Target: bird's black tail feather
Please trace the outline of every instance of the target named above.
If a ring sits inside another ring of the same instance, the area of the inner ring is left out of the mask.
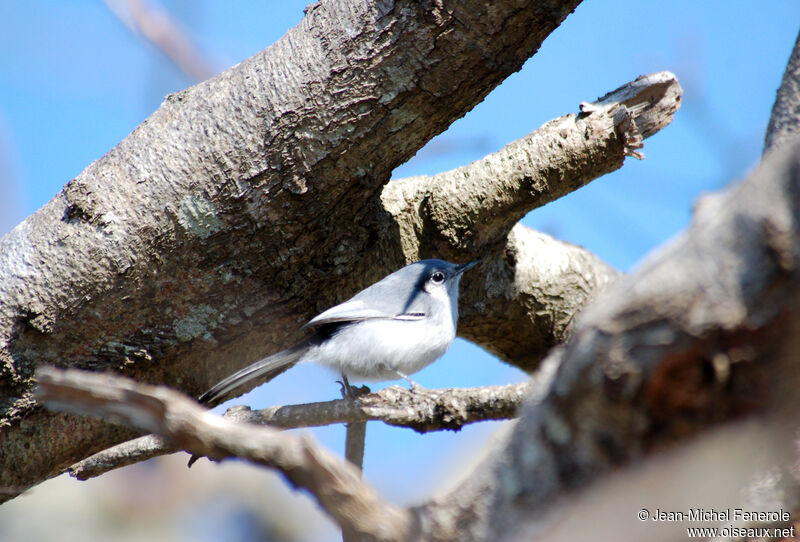
[[[305,342],[262,359],[231,375],[218,383],[202,395],[198,400],[203,404],[213,406],[234,396],[236,391],[247,383],[251,384],[251,388],[257,385],[268,381],[292,367],[308,351],[309,343]],[[192,455],[187,466],[190,467],[198,460],[200,456]]]
[[[234,392],[246,384],[258,379],[258,382],[252,383],[251,387],[269,381],[290,368],[299,361],[308,348],[308,343],[302,343],[262,359],[244,368],[221,381],[203,394],[198,400],[202,403],[208,405],[217,404],[234,396]]]

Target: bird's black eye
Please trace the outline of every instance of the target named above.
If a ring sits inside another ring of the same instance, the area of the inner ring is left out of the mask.
[[[432,283],[437,284],[441,284],[444,282],[445,278],[444,274],[441,272],[435,272],[431,275],[430,279]]]

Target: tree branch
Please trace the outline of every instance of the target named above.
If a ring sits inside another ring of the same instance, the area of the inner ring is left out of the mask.
[[[490,249],[480,272],[466,278],[461,313],[460,333],[510,362],[527,369],[535,368],[545,351],[565,338],[575,311],[596,291],[620,275],[586,251],[518,225],[513,228],[501,249]],[[621,103],[617,108],[608,97],[597,106],[591,115],[564,119],[547,125],[523,140],[545,147],[556,145],[561,138],[581,144],[575,147],[559,146],[565,155],[596,154],[604,149],[622,161],[626,146],[621,141],[636,138],[618,135]],[[639,124],[651,126],[668,111],[673,111],[680,95],[680,88],[669,74],[657,74],[625,86],[610,95],[630,104],[635,116],[630,117],[625,105],[622,125],[629,131]],[[380,215],[386,223],[372,224],[377,232],[390,230],[393,224],[408,224],[410,220],[422,220],[423,214],[412,217],[411,210],[420,208],[418,198],[422,181],[407,180],[388,185],[415,189],[403,192],[403,199],[386,189],[381,199],[389,212]],[[527,202],[512,204],[516,209],[548,202],[547,189],[531,200],[524,189],[528,176],[542,176],[529,166],[513,181],[504,181],[505,190],[517,183],[518,196]],[[195,313],[172,324],[179,333],[197,334],[212,337],[204,326],[215,326],[208,312]],[[153,360],[149,350],[114,342],[112,351],[104,350],[105,356],[124,354],[127,366],[137,369],[136,360]],[[217,345],[221,349],[200,351],[205,357],[198,361],[211,375],[228,365],[224,359],[210,365],[228,346]],[[418,253],[413,259],[426,256],[424,245],[425,231],[402,234],[405,253],[414,245]],[[525,158],[521,141],[500,152],[508,157],[504,162],[510,172],[525,165],[513,162],[512,156]],[[545,175],[541,177],[552,190],[566,192],[569,188],[555,181],[570,179],[570,170],[564,170],[552,179]],[[350,276],[367,277],[386,266],[386,261]],[[590,175],[600,175],[608,169],[608,163],[601,160]],[[194,367],[180,382],[206,375]],[[397,253],[393,246],[380,246],[375,249],[382,254]],[[554,131],[548,127],[574,125],[571,131]],[[425,181],[428,190],[436,191],[435,177]],[[100,441],[87,435],[86,445],[96,447]],[[251,332],[263,338],[265,345],[271,341],[253,328]],[[393,242],[393,235],[381,235],[380,240]],[[27,434],[18,443],[19,447],[31,436]],[[283,344],[294,336],[289,330]],[[636,103],[651,103],[652,107],[642,107]],[[117,432],[114,439],[127,434]],[[611,144],[601,143],[610,137]],[[486,163],[498,160],[488,157]],[[164,375],[147,378],[163,379]],[[211,303],[213,296],[204,298]],[[607,131],[603,136],[600,126]],[[74,446],[74,439],[67,444]]]
[[[583,113],[567,115],[553,121],[495,153],[469,165],[437,175],[396,180],[384,187],[381,200],[388,214],[379,230],[390,228],[390,222],[400,228],[403,252],[408,260],[434,256],[462,260],[480,254],[485,263],[465,278],[460,305],[459,335],[478,344],[509,363],[530,372],[553,346],[565,340],[574,314],[593,295],[621,275],[587,251],[516,224],[524,214],[621,167],[627,154],[643,145],[642,141],[670,123],[681,102],[682,90],[675,76],[667,71],[641,77],[614,90],[592,104],[582,104]]]
[[[571,339],[547,359],[560,365],[549,391],[542,399],[527,402],[509,440],[454,492],[422,507],[424,537],[432,540],[516,538],[508,526],[523,530],[539,519],[558,498],[590,485],[603,475],[718,424],[747,415],[776,417],[796,428],[800,384],[800,228],[800,147],[790,147],[768,158],[746,182],[699,202],[690,230],[649,257],[635,273],[617,282],[582,311]],[[792,432],[783,431],[784,438],[791,438]]]
[[[110,12],[135,35],[141,36],[162,53],[180,70],[190,78],[196,81],[201,81],[213,76],[217,72],[195,46],[184,31],[175,22],[166,11],[149,4],[142,0],[102,0]]]
[[[159,109],[120,144],[66,185],[60,194],[0,240],[0,424],[4,446],[0,459],[0,487],[9,489],[3,499],[56,474],[85,456],[133,436],[129,431],[36,409],[32,395],[34,366],[45,363],[121,371],[141,381],[166,383],[195,396],[235,369],[302,338],[302,321],[407,263],[397,225],[377,229],[386,215],[378,196],[395,168],[485,97],[503,79],[520,68],[579,2],[575,0],[547,0],[528,10],[509,0],[486,4],[480,1],[425,3],[402,1],[389,3],[343,0],[313,4],[300,24],[266,50],[211,79],[168,97]]]
[[[788,144],[799,135],[798,119],[800,119],[800,33],[796,41],[788,62],[771,114],[765,137],[765,153],[771,150]]]
[[[550,375],[543,393],[532,396],[507,443],[451,494],[417,509],[423,540],[494,539],[512,526],[524,533],[561,496],[587,486],[609,472],[724,421],[756,414],[796,425],[800,368],[796,362],[800,339],[800,146],[771,156],[746,182],[699,203],[690,231],[663,248],[583,311],[570,342],[545,360]],[[783,430],[783,438],[791,440],[792,432]]]
[[[798,133],[798,125],[800,125],[800,35],[799,33],[791,54],[773,105],[765,137],[764,156],[797,143]],[[756,501],[768,499],[776,505],[772,508],[785,508],[796,512],[791,517],[796,518],[800,509],[800,480],[795,472],[790,475],[774,476],[769,477],[772,481],[768,491],[764,491],[764,483],[760,482],[761,487],[759,491],[749,491],[750,494],[759,495],[750,500]],[[763,466],[763,471],[775,472],[776,464]]]
[[[4,446],[0,459],[0,487],[9,489],[3,499],[53,475],[92,453],[133,436],[132,432],[36,409],[32,395],[34,366],[46,363],[122,371],[140,381],[162,382],[196,395],[240,366],[303,338],[299,323],[414,259],[422,257],[485,258],[484,270],[464,280],[461,334],[520,367],[534,368],[548,348],[565,337],[575,311],[596,290],[618,274],[584,251],[516,226],[505,239],[511,224],[475,208],[453,229],[446,218],[470,195],[443,181],[431,185],[431,199],[411,197],[404,204],[423,203],[417,217],[421,230],[409,226],[413,211],[387,207],[380,194],[394,168],[482,99],[493,87],[520,67],[579,0],[549,0],[527,10],[510,1],[439,3],[434,7],[416,2],[377,3],[345,1],[316,3],[298,26],[268,49],[212,79],[169,97],[158,110],[113,150],[71,181],[59,195],[0,240],[0,424]],[[644,132],[634,118],[642,108],[625,106],[613,114],[602,109],[573,119],[585,131],[586,147],[570,136],[561,152],[577,153],[533,191],[547,192],[563,173],[586,179],[579,162],[599,175],[619,166]],[[533,185],[524,177],[500,181],[485,202],[494,211],[520,216]]]
[[[395,386],[361,396],[355,401],[343,399],[316,403],[271,407],[254,411],[245,406],[230,407],[222,417],[235,422],[269,426],[285,429],[328,425],[344,423],[360,423],[375,419],[399,427],[409,427],[421,433],[440,430],[458,430],[465,425],[482,421],[515,418],[517,409],[532,385],[526,382],[512,385],[432,390],[422,389],[411,391]],[[146,435],[99,452],[69,467],[70,475],[82,480],[90,479],[108,471],[180,450],[156,435]]]
[[[491,257],[482,265],[487,278],[482,282],[492,284],[482,295],[469,300],[469,293],[483,289],[466,287],[467,300],[461,310],[461,335],[489,346],[490,350],[526,369],[532,369],[537,365],[544,351],[564,338],[574,313],[591,294],[620,275],[584,250],[518,225],[508,237],[506,252],[499,262]],[[396,181],[384,189],[383,200],[390,207],[403,198],[402,207],[406,210],[420,208],[420,202],[408,195],[436,189],[437,184],[455,176],[470,178],[482,169],[494,170],[505,190],[514,185],[523,202],[514,205],[539,206],[555,198],[551,192],[540,190],[535,197],[520,187],[530,177],[538,178],[545,184],[546,174],[535,168],[546,168],[547,162],[531,162],[530,157],[534,149],[558,147],[567,156],[598,154],[604,137],[621,125],[632,132],[641,124],[643,136],[648,136],[670,121],[680,101],[681,89],[673,75],[665,72],[640,78],[610,93],[591,105],[584,104],[583,108],[593,112],[580,121],[573,114],[553,122],[476,164],[437,176]],[[174,451],[163,446],[160,441],[143,436],[136,445],[126,443],[98,453],[70,467],[71,474],[81,479],[96,476],[106,471]],[[336,402],[318,414],[324,417],[317,422],[294,419],[286,425],[277,419],[258,422],[288,427],[355,422],[357,417],[338,417],[342,402]],[[553,178],[569,185],[547,182],[549,189],[556,193],[575,190],[570,171],[565,170]],[[541,298],[560,300],[550,311],[541,311]],[[601,175],[605,164],[592,171],[586,175]],[[414,425],[416,420],[398,420],[397,425]],[[280,407],[283,413],[293,413],[291,407]],[[390,422],[388,417],[377,415],[372,418]],[[491,416],[492,411],[484,404],[479,406]],[[515,275],[508,276],[508,267],[515,269]],[[407,212],[405,218],[392,218],[401,222],[410,218]],[[572,147],[557,142],[574,141]],[[461,395],[454,395],[452,400],[463,401]],[[636,140],[632,134],[620,139]],[[539,344],[538,349],[530,349],[532,343]],[[300,416],[307,419],[307,413],[304,409]],[[400,187],[395,193],[389,187]],[[324,418],[334,412],[334,418]],[[628,105],[635,113],[628,113]],[[587,137],[587,133],[600,135]]]
[[[218,460],[232,456],[241,457],[278,470],[294,485],[308,490],[343,529],[356,534],[359,540],[401,540],[407,537],[412,526],[411,514],[382,500],[376,492],[361,480],[360,471],[317,445],[312,438],[279,433],[269,428],[257,428],[228,421],[214,415],[194,401],[170,389],[145,385],[120,377],[83,371],[43,368],[37,371],[37,399],[53,408],[116,421],[146,431],[160,434],[179,447],[200,455],[207,455]]]
[[[583,103],[581,114],[570,114],[549,122],[523,138],[507,145],[501,150],[471,164],[433,176],[414,177],[395,181],[383,187],[382,201],[396,223],[411,230],[403,238],[433,245],[437,253],[456,254],[479,254],[488,247],[502,246],[511,229],[529,211],[553,201],[622,166],[626,155],[643,146],[642,140],[670,124],[680,105],[683,91],[673,73],[660,72],[636,79],[607,94],[592,104]]]
[[[345,458],[360,470],[363,470],[363,460],[365,451],[366,437],[366,421],[360,421],[358,422],[350,422],[346,424],[345,453]]]

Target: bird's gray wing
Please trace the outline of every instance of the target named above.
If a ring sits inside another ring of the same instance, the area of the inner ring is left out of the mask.
[[[349,300],[330,308],[318,315],[308,322],[307,326],[318,326],[331,323],[352,322],[374,319],[387,319],[416,320],[425,318],[430,311],[430,301],[421,289],[420,282],[428,271],[428,265],[420,265],[414,264],[389,275],[383,279],[363,290]]]
[[[316,316],[307,323],[306,326],[313,327],[331,323],[348,322],[353,322],[374,319],[396,319],[411,320],[424,318],[425,313],[405,313],[401,311],[393,311],[390,307],[374,306],[369,305],[362,300],[352,299],[330,308]]]

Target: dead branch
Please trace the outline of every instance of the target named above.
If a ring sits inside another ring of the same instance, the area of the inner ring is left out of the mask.
[[[551,348],[565,340],[575,312],[599,290],[616,279],[620,274],[586,251],[517,224],[525,214],[623,166],[625,158],[644,146],[642,141],[670,123],[681,104],[682,90],[674,74],[659,72],[632,80],[591,104],[583,103],[582,113],[567,115],[549,122],[523,138],[474,163],[437,175],[400,179],[386,185],[380,199],[388,214],[379,231],[400,227],[403,254],[410,260],[434,256],[460,260],[480,254],[485,263],[465,280],[460,305],[459,335],[485,348],[509,363],[531,372]]]
[[[585,488],[606,474],[724,422],[748,416],[783,424],[780,441],[765,443],[785,447],[791,445],[800,398],[800,230],[800,147],[792,146],[768,157],[747,181],[699,202],[690,230],[652,254],[633,274],[620,280],[581,312],[572,339],[547,358],[560,366],[546,396],[527,402],[509,440],[455,491],[421,508],[427,537],[432,540],[515,539],[514,532],[526,540],[555,501]]]
[[[524,137],[507,145],[499,151],[466,166],[432,176],[413,177],[392,182],[384,187],[382,200],[396,222],[411,231],[403,237],[434,245],[440,254],[479,254],[488,247],[502,245],[511,230],[526,213],[561,197],[622,166],[626,156],[643,147],[643,140],[671,123],[681,103],[682,90],[674,73],[658,72],[627,83],[591,104],[583,102],[580,114],[570,114],[551,121]]]
[[[285,429],[319,426],[344,423],[360,423],[375,419],[400,427],[408,427],[420,432],[443,430],[458,430],[465,425],[482,421],[515,418],[517,409],[531,386],[528,382],[513,385],[431,390],[422,388],[412,391],[395,386],[361,396],[355,401],[342,399],[330,401],[295,405],[278,406],[257,410],[244,406],[230,407],[222,417],[235,422],[262,425]],[[155,435],[146,435],[99,452],[69,467],[70,475],[82,480],[86,480],[115,469],[179,450],[176,446]]]
[[[148,3],[144,0],[102,0],[114,16],[134,34],[142,37],[164,54],[179,70],[195,81],[202,81],[211,77],[220,70],[214,70],[211,64],[200,52],[186,33],[173,19],[168,12]]]
[[[161,107],[117,146],[68,183],[62,192],[0,240],[0,421],[4,449],[0,457],[0,500],[5,500],[99,450],[135,436],[130,430],[35,408],[33,367],[47,363],[123,371],[140,381],[166,383],[195,396],[238,367],[301,338],[300,326],[307,317],[347,297],[407,262],[397,225],[382,229],[386,215],[378,196],[395,168],[472,107],[531,56],[580,0],[549,0],[534,9],[520,9],[516,2],[504,0],[488,5],[475,0],[451,4],[402,2],[402,6],[370,1],[343,0],[313,4],[300,23],[269,48],[210,79],[168,97]]]
[[[384,501],[373,489],[361,480],[360,471],[319,446],[309,437],[277,432],[273,429],[248,426],[229,421],[217,416],[184,395],[164,387],[155,387],[138,383],[126,378],[71,369],[40,368],[37,372],[37,399],[51,408],[82,414],[129,425],[138,429],[159,434],[177,446],[199,455],[206,455],[217,460],[235,456],[278,470],[294,485],[308,490],[343,529],[356,535],[359,540],[402,540],[407,538],[412,528],[412,517],[409,512]]]

